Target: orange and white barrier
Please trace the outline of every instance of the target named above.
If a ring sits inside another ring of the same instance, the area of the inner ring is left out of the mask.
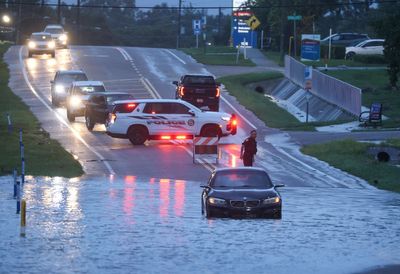
[[[205,157],[208,159],[215,159],[215,162],[218,164],[219,157],[218,152],[218,148],[219,138],[217,137],[207,137],[195,136],[193,140],[193,163],[197,163],[197,158],[200,157],[204,158]]]

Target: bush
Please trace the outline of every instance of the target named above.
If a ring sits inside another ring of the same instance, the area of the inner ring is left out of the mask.
[[[345,57],[345,47],[343,46],[331,46],[331,59],[344,59]],[[328,58],[329,54],[329,45],[321,45],[321,59],[323,59]]]
[[[387,63],[384,56],[382,55],[355,55],[353,58],[354,61],[367,64],[385,64]]]

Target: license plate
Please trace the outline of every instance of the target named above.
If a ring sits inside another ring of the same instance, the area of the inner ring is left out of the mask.
[[[202,99],[197,99],[197,101],[196,99],[197,103],[203,103],[205,101]]]

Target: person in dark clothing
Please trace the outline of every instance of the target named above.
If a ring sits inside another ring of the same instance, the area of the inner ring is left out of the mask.
[[[254,156],[256,155],[257,151],[257,141],[256,143],[257,132],[254,130],[252,130],[249,137],[245,139],[243,143],[242,144],[240,157],[243,161],[244,166],[253,166],[254,160]]]

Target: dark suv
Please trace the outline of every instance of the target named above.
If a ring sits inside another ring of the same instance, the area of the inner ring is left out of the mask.
[[[96,92],[89,95],[88,100],[86,104],[85,114],[85,123],[88,130],[92,131],[96,123],[105,124],[108,118],[109,112],[110,114],[114,106],[114,101],[125,100],[131,100],[135,98],[131,94],[119,92],[108,92],[104,93],[100,92]]]
[[[215,82],[214,76],[200,75],[185,75],[181,77],[180,81],[174,81],[173,84],[177,86],[176,91],[176,99],[181,99],[186,101],[199,108],[212,111],[219,111],[220,88],[220,84]]]
[[[87,81],[88,79],[87,75],[83,71],[79,70],[61,70],[56,72],[54,80],[50,81],[51,85],[51,95],[52,105],[57,107],[62,103],[64,103],[66,98],[68,94],[68,90],[71,85],[73,81]]]
[[[329,40],[331,40],[331,44],[335,46],[348,46],[361,42],[365,40],[370,39],[367,34],[349,33],[338,33],[327,37],[322,40],[321,39],[321,44],[329,45]]]

